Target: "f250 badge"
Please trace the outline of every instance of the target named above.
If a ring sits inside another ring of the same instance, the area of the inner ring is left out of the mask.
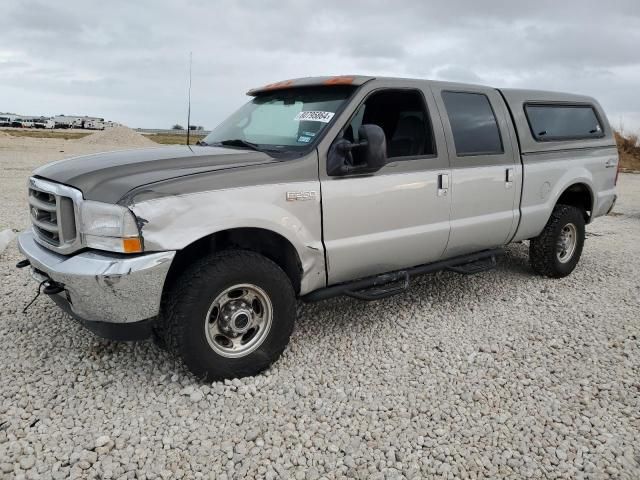
[[[315,200],[317,197],[317,191],[287,191],[286,194],[286,201],[302,201]]]

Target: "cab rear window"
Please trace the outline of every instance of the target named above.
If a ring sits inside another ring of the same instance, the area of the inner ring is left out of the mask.
[[[525,112],[532,134],[537,141],[552,141],[597,138],[604,136],[602,126],[592,105],[565,104],[525,104]]]

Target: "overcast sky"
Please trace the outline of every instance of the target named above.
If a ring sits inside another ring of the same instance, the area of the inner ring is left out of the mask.
[[[640,130],[640,0],[616,1],[458,1],[292,1],[278,0],[256,1],[213,0],[169,1],[71,1],[3,0],[0,28],[0,110],[31,115],[76,114],[102,116],[135,127],[168,128],[175,123],[185,124],[189,50],[193,53],[192,123],[212,127],[246,101],[245,92],[252,87],[288,78],[353,73],[439,79],[512,87],[561,90],[595,96],[603,105],[614,127],[624,124],[625,130]]]

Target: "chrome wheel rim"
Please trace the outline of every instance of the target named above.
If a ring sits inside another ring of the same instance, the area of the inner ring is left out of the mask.
[[[572,223],[568,223],[562,229],[557,244],[556,253],[558,260],[562,263],[566,263],[572,258],[576,248],[577,242],[577,227]]]
[[[273,309],[270,299],[264,290],[254,284],[239,284],[228,288],[218,295],[211,304],[207,312],[204,323],[206,338],[211,348],[219,355],[230,358],[236,358],[245,356],[257,349],[264,341],[271,328],[273,316]]]

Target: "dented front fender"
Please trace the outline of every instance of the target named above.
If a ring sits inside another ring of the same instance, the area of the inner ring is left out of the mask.
[[[324,253],[321,234],[321,219],[320,186],[318,180],[277,184],[241,187],[167,196],[152,199],[128,206],[139,220],[146,251],[180,250],[200,239],[215,233],[235,228],[260,228],[279,234],[290,242],[296,250],[302,265],[301,295],[326,285]]]

